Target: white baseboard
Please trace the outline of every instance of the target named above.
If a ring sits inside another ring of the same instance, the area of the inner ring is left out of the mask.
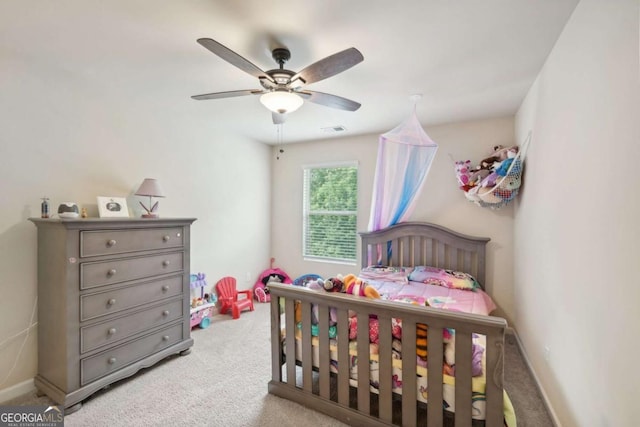
[[[515,338],[520,351],[523,357],[525,363],[531,375],[542,398],[544,404],[553,422],[555,427],[562,427],[560,422],[547,395],[538,378],[531,364],[526,352],[520,339],[516,331],[511,327],[507,327],[507,333],[513,334]]]
[[[10,387],[0,390],[0,404],[7,402],[25,394],[32,392],[36,389],[32,378],[21,383],[16,384]]]

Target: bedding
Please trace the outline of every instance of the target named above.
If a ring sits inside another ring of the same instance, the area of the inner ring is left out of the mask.
[[[488,294],[481,289],[477,289],[473,291],[445,287],[432,284],[410,281],[403,283],[397,281],[375,280],[368,279],[368,284],[376,289],[383,299],[395,301],[412,301],[417,303],[423,301],[431,307],[474,314],[488,315],[496,309],[496,305]]]
[[[428,284],[432,284],[449,288],[468,290],[475,290],[480,288],[480,286],[476,279],[470,274],[463,272],[450,270],[428,266],[416,266],[411,272],[408,277],[408,281],[420,282]]]

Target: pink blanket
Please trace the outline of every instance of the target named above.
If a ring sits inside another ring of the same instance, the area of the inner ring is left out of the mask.
[[[476,314],[488,315],[497,308],[490,296],[480,289],[474,291],[454,289],[418,282],[411,282],[404,283],[366,279],[366,281],[378,291],[383,299],[395,299],[402,298],[413,299],[418,302],[427,302],[429,306],[437,308]]]

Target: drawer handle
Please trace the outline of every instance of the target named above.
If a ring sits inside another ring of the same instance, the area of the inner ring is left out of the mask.
[[[108,335],[114,335],[116,332],[117,331],[116,328],[110,328],[108,331]]]
[[[169,290],[169,286],[167,285],[163,285],[162,287],[162,291],[165,292],[167,292]]]
[[[111,357],[108,359],[108,363],[111,365],[115,364],[117,360],[116,357]]]
[[[110,307],[111,306],[115,305],[116,301],[116,299],[112,298],[107,301],[107,303]]]
[[[164,310],[162,314],[166,317],[167,316],[171,313],[170,312],[169,310]]]
[[[108,276],[114,276],[117,272],[117,270],[112,268],[113,269],[110,269],[107,273]]]
[[[163,341],[168,341],[170,337],[168,336],[170,335],[164,335],[162,338]]]
[[[111,239],[107,241],[107,245],[108,247],[112,247],[116,245],[116,243],[117,243],[115,239]]]
[[[169,235],[165,235],[164,237],[163,235],[163,240],[164,242],[168,242],[170,240],[170,236]]]
[[[170,261],[168,260],[164,260],[162,263],[163,267],[166,267],[170,265]]]

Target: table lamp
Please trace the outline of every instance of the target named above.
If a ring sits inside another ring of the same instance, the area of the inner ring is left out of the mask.
[[[157,218],[158,216],[157,212],[158,208],[158,200],[152,205],[152,197],[165,197],[161,188],[158,183],[156,179],[145,178],[143,182],[134,195],[143,196],[149,196],[149,207],[147,207],[140,201],[141,206],[146,210],[146,214],[142,214],[141,218]]]

